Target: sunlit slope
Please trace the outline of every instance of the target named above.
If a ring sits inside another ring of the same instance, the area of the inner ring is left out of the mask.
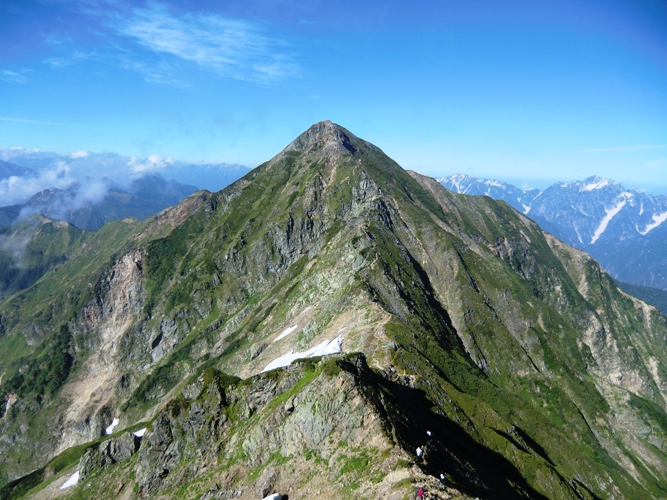
[[[93,289],[93,296],[65,322],[72,335],[70,349],[78,368],[54,399],[66,410],[55,427],[63,436],[57,450],[95,437],[111,417],[120,417],[121,427],[162,416],[163,405],[179,395],[184,381],[210,367],[247,379],[290,350],[301,352],[341,337],[343,352],[363,351],[368,367],[355,374],[382,394],[385,383],[407,388],[380,416],[393,444],[413,456],[427,425],[433,431],[421,469],[430,474],[445,473],[460,490],[486,497],[509,495],[556,498],[660,498],[666,485],[665,318],[654,309],[622,293],[588,256],[557,241],[503,202],[451,194],[434,180],[405,171],[378,149],[331,122],[320,122],[300,136],[279,155],[183,215],[173,231],[128,238],[128,252],[115,255]],[[3,433],[27,411],[27,398],[13,403],[13,416],[4,418]],[[241,453],[235,460],[247,467],[255,459]],[[34,465],[46,462],[46,453],[32,458]],[[48,412],[48,401],[38,411]],[[85,394],[87,404],[76,403]]]

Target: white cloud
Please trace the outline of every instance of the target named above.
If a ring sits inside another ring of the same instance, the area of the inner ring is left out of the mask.
[[[171,158],[164,158],[158,154],[154,154],[149,156],[146,160],[140,160],[133,156],[128,162],[128,164],[134,173],[144,173],[158,171],[174,164],[174,160]]]
[[[173,76],[176,72],[173,66],[163,62],[157,63],[152,63],[140,62],[128,59],[125,55],[120,60],[120,64],[123,69],[135,71],[143,75],[146,82],[184,88],[188,85],[180,79]]]
[[[36,213],[40,213],[56,220],[66,220],[70,213],[83,207],[94,205],[102,201],[106,196],[111,185],[110,181],[105,179],[86,178],[79,182],[72,183],[66,191],[61,191],[52,196],[43,204],[35,204],[25,207],[19,215],[19,219],[23,218]]]
[[[30,243],[30,236],[21,236],[8,234],[10,235],[0,235],[0,249],[4,252],[8,253],[12,256],[13,262],[12,261],[13,267],[19,268],[23,268],[23,257],[28,244]]]
[[[296,75],[299,71],[290,54],[286,52],[287,44],[283,41],[266,36],[260,28],[246,21],[226,18],[216,14],[198,14],[190,13],[179,17],[173,16],[162,6],[154,4],[148,9],[134,9],[132,15],[119,24],[119,33],[134,39],[144,47],[156,53],[170,55],[196,64],[218,75],[237,79],[270,82],[283,77]]]
[[[70,154],[70,158],[75,159],[84,158],[90,155],[89,154],[87,151],[80,150],[82,151],[77,151]]]
[[[49,188],[66,189],[75,183],[76,179],[70,175],[70,170],[68,165],[61,161],[52,168],[44,170],[40,170],[37,176],[28,176],[24,177],[12,176],[6,179],[0,180],[0,206],[7,206],[25,202],[33,195],[38,192]]]

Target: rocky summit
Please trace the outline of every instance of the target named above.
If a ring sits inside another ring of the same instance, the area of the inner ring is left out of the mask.
[[[67,259],[44,271],[36,281],[1,301],[0,471],[4,482],[0,498],[323,498],[412,498],[423,487],[426,498],[648,498],[667,497],[667,320],[656,309],[621,291],[592,258],[542,231],[538,225],[503,202],[451,193],[435,180],[403,169],[376,147],[327,120],[311,127],[280,153],[219,193],[199,192],[152,218],[111,222],[72,247]]]

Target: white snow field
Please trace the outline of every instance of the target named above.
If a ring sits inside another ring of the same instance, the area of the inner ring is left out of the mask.
[[[293,326],[287,328],[271,343],[274,343],[278,341],[287,336],[295,330],[297,329],[297,325],[293,325]]]
[[[639,231],[641,235],[645,235],[653,229],[657,227],[661,224],[667,220],[667,212],[660,214],[653,214],[652,222],[647,225],[644,231]]]
[[[625,206],[627,200],[622,200],[624,201],[619,202],[615,207],[610,210],[606,210],[606,215],[601,222],[599,226],[592,237],[591,244],[594,244],[602,234],[603,234],[612,218]]]
[[[79,477],[79,471],[77,470],[59,489],[61,490],[74,486],[78,483]]]
[[[294,360],[302,358],[308,358],[333,354],[341,352],[341,348],[343,339],[342,335],[341,335],[330,341],[326,340],[307,351],[303,352],[295,352],[291,348],[288,352],[269,363],[262,371],[263,372],[269,371],[277,368],[289,366]]]
[[[108,426],[105,430],[106,435],[108,435],[112,434],[115,427],[119,424],[119,420],[116,418],[114,418],[110,426]]]

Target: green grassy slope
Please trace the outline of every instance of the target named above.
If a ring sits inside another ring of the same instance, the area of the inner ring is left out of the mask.
[[[623,282],[616,280],[616,283],[620,289],[629,294],[640,299],[647,303],[652,305],[660,310],[662,314],[667,316],[667,291],[655,288],[647,287]]]

